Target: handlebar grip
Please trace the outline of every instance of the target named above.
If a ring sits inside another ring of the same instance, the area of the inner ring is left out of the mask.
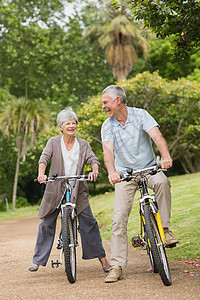
[[[33,180],[35,181],[33,182],[37,182],[38,184],[38,179],[37,178]],[[48,181],[48,178],[46,178],[46,180],[40,183],[43,183]]]
[[[120,177],[121,181],[127,181],[127,182],[131,180],[132,178],[132,177],[129,173],[128,175],[120,174]]]

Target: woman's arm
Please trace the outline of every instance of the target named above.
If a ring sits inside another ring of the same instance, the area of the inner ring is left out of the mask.
[[[99,173],[99,167],[97,163],[94,163],[92,166],[92,172],[89,173],[88,178],[89,181],[94,181],[92,180],[96,181],[97,177],[98,179]]]
[[[38,177],[37,178],[39,183],[45,181],[47,177],[47,175],[45,175],[46,165],[44,163],[40,163],[39,165],[38,172]]]

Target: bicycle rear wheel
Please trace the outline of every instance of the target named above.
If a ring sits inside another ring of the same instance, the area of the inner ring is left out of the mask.
[[[160,233],[158,229],[158,225],[149,205],[144,205],[144,211],[145,227],[145,231],[148,238],[148,244],[152,257],[152,261],[162,280],[164,284],[164,285],[168,286],[172,284],[171,278],[170,271],[164,245],[161,239]],[[151,256],[150,259],[151,261]]]
[[[68,207],[64,207],[62,217],[62,223],[61,221],[62,227],[62,235],[63,247],[65,266],[65,271],[67,276],[70,283],[74,283],[76,280],[76,244],[74,236],[73,228],[73,222],[76,220],[72,220],[71,215],[71,209]]]

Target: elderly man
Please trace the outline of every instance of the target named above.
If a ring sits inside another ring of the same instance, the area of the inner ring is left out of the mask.
[[[115,183],[115,197],[113,217],[111,244],[111,259],[110,263],[112,267],[109,274],[105,279],[105,282],[114,282],[123,278],[122,271],[122,267],[127,265],[128,244],[127,239],[127,223],[132,207],[133,199],[138,185],[133,180],[130,182],[120,182],[120,173],[125,173],[128,167],[134,170],[145,168],[155,164],[156,160],[151,141],[152,139],[160,152],[162,158],[161,167],[167,169],[172,166],[172,161],[167,144],[160,131],[158,123],[155,120],[146,110],[133,107],[126,107],[126,95],[123,89],[119,86],[111,85],[106,88],[102,93],[102,108],[108,113],[108,117],[103,124],[101,131],[105,164],[108,172],[109,181],[113,186]],[[167,245],[174,246],[179,242],[169,230],[170,224],[171,200],[170,183],[164,173],[160,172],[155,175],[150,177],[148,181],[148,185],[155,193],[159,208],[166,238]]]

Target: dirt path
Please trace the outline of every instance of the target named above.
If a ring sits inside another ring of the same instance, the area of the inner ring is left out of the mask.
[[[81,260],[81,246],[77,247],[78,259],[78,267],[77,280],[75,284],[70,284],[65,275],[64,266],[61,266],[57,269],[51,269],[49,261],[45,268],[41,267],[37,272],[33,273],[28,271],[32,258],[39,221],[38,217],[29,217],[12,221],[0,222],[0,267],[1,265],[0,280],[1,285],[0,294],[0,300],[23,299],[39,300],[72,299],[91,300],[132,299],[168,299],[172,300],[187,299],[200,299],[200,269],[182,262],[169,261],[173,282],[172,286],[168,287],[164,286],[158,274],[154,274],[147,271],[149,267],[149,260],[145,252],[129,248],[129,263],[128,267],[124,269],[124,279],[112,284],[104,284],[104,278],[105,276],[97,259],[88,261]],[[54,244],[50,259],[59,259],[59,253]],[[104,245],[109,259],[110,253],[110,243]],[[185,275],[184,270],[187,268],[190,272],[194,272],[194,277],[189,273]]]

